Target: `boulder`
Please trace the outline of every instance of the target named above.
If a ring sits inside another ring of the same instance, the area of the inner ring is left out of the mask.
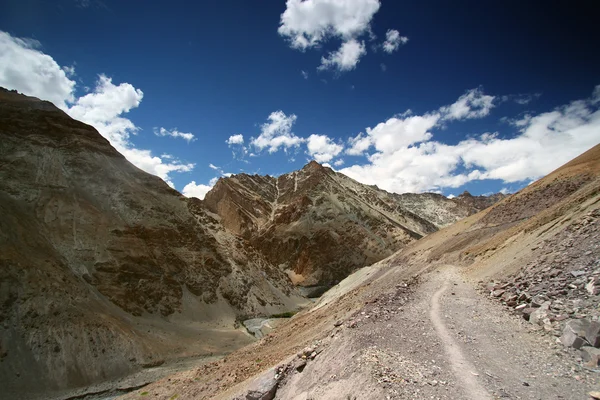
[[[600,349],[593,347],[587,346],[583,346],[580,351],[580,355],[586,366],[594,368],[600,365]]]
[[[587,329],[590,325],[590,321],[583,319],[577,319],[568,321],[564,328],[563,333],[560,339],[562,343],[565,347],[571,347],[576,349],[580,349],[586,342],[584,338],[585,338]]]
[[[275,376],[275,372],[276,371],[272,370],[255,380],[252,384],[251,388],[245,396],[245,400],[273,400],[277,391],[278,387],[278,381]]]
[[[600,323],[596,322],[591,322],[587,328],[586,327],[585,336],[586,340],[594,347],[598,348],[599,346],[600,348]]]

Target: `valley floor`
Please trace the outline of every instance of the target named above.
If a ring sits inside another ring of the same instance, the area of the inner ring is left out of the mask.
[[[475,284],[463,278],[459,267],[441,266],[431,271],[421,271],[415,279],[398,268],[372,269],[373,276],[364,280],[365,286],[372,286],[368,292],[359,288],[341,296],[339,301],[294,318],[273,335],[267,336],[268,347],[259,343],[231,355],[211,368],[200,368],[175,375],[127,395],[131,399],[147,398],[160,399],[246,398],[248,392],[275,381],[274,376],[277,371],[280,375],[274,399],[337,399],[583,399],[588,398],[587,393],[598,388],[600,383],[597,372],[582,368],[577,361],[576,351],[562,349],[555,337],[535,330],[533,325],[510,313],[500,305],[475,290]],[[281,367],[260,372],[260,359],[279,356],[280,363],[263,363]],[[306,361],[295,355],[301,343],[308,344],[314,360],[309,354]],[[299,331],[298,326],[304,326],[311,318],[320,329]],[[250,379],[229,379],[240,372],[239,368],[249,370]],[[287,351],[277,344],[288,342]],[[352,310],[344,316],[342,309]],[[253,358],[259,365],[252,368]]]

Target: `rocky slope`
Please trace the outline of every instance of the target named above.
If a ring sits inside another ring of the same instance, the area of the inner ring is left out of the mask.
[[[72,119],[50,103],[0,88],[0,385],[10,398],[59,395],[68,389],[108,380],[183,357],[228,353],[254,340],[238,322],[253,316],[269,316],[297,309],[308,302],[293,285],[330,285],[346,277],[353,270],[391,255],[395,250],[469,214],[490,199],[472,200],[472,195],[450,200],[435,194],[395,195],[361,184],[314,163],[278,178],[241,175],[221,180],[204,201],[184,197],[161,180],[134,167],[92,127]]]
[[[266,315],[295,309],[302,299],[292,288],[286,275],[246,245],[242,239],[226,232],[198,200],[185,198],[160,179],[134,167],[91,127],[72,119],[49,103],[0,89],[0,384],[4,393],[49,392],[111,378],[182,355],[198,355],[229,351],[251,341],[245,333],[234,329],[235,320],[248,315]]]
[[[411,244],[392,256],[373,265],[359,270],[328,291],[312,309],[302,312],[261,340],[232,354],[225,359],[155,383],[141,390],[155,399],[181,398],[208,399],[254,398],[294,399],[383,398],[457,398],[464,399],[509,398],[585,398],[591,391],[598,398],[600,351],[600,326],[597,305],[600,298],[598,290],[600,183],[600,149],[599,145],[554,172],[489,208]],[[139,398],[140,390],[125,397]]]
[[[240,174],[220,179],[212,190],[207,193],[204,203],[209,210],[219,215],[225,229],[246,239],[248,243],[268,260],[286,271],[294,283],[303,286],[330,287],[358,268],[371,264],[389,256],[407,244],[489,206],[504,196],[500,194],[490,197],[474,197],[467,193],[452,199],[434,193],[393,195],[376,187],[361,184],[313,161],[300,170],[276,177]]]

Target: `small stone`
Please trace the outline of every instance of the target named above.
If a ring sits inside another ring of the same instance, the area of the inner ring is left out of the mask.
[[[571,275],[574,277],[577,277],[581,276],[585,274],[585,271],[579,270],[575,270],[577,271],[571,271]]]
[[[549,308],[552,302],[548,301],[543,303],[540,307],[533,312],[532,312],[528,321],[534,324],[541,325],[543,324],[543,320],[548,317]]]
[[[530,315],[537,309],[532,307],[526,307],[528,308],[524,308],[521,310],[523,318],[528,321],[530,320]]]
[[[599,292],[599,290],[597,286],[596,287],[597,279],[596,277],[592,277],[589,282],[585,285],[585,288],[590,295],[597,295]]]
[[[600,391],[593,391],[588,393],[591,398],[595,400],[600,400]]]

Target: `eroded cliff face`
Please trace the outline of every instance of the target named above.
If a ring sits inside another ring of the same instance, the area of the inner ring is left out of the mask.
[[[274,313],[293,309],[300,299],[289,283],[287,275],[245,244],[244,239],[225,231],[215,216],[207,212],[199,200],[185,198],[160,179],[134,167],[91,127],[72,119],[49,103],[1,89],[0,94],[0,350],[0,386],[9,389],[61,389],[119,376],[160,359],[190,353],[184,346],[194,326],[194,341],[203,340],[203,331],[212,338],[191,347],[197,355],[232,348],[210,332],[219,327],[239,336],[238,346],[247,342],[242,333],[234,330],[235,319],[250,315]]]
[[[240,174],[219,180],[213,189],[207,193],[204,203],[208,209],[218,215],[225,229],[244,238],[269,261],[287,272],[293,283],[304,286],[331,285],[344,278],[354,270],[381,260],[410,243],[494,203],[483,199],[472,201],[473,196],[466,195],[452,200],[437,194],[392,194],[372,186],[364,185],[313,161],[300,170],[277,177]]]

